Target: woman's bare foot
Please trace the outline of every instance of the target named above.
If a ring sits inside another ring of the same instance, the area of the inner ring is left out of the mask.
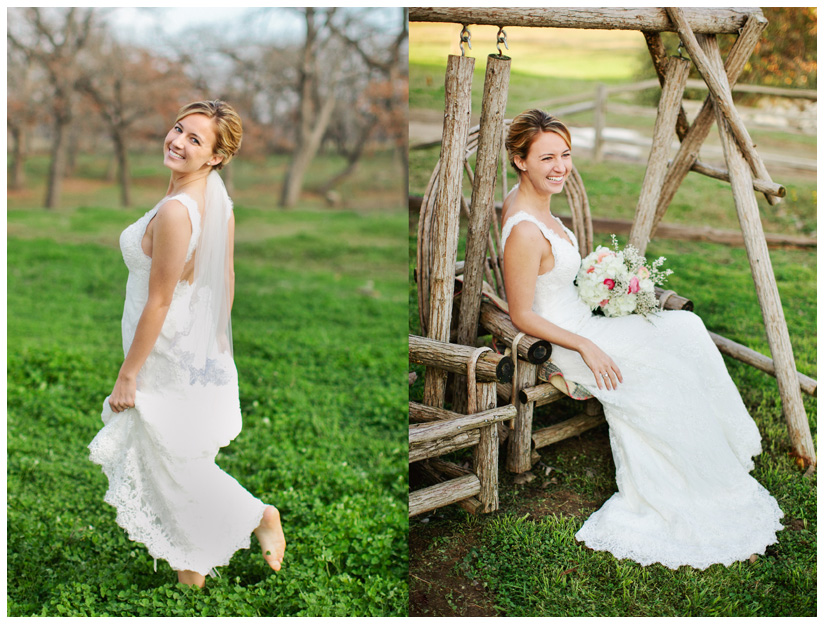
[[[195,585],[203,589],[205,582],[205,576],[193,571],[187,570],[182,571],[177,571],[178,577],[178,582],[187,585]]]
[[[260,525],[253,531],[260,542],[263,556],[266,561],[273,570],[278,571],[281,569],[281,564],[284,557],[286,543],[281,524],[278,510],[273,506],[270,505],[265,508]]]

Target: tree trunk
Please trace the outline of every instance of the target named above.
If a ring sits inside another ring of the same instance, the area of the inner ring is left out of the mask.
[[[52,144],[51,157],[45,202],[45,207],[49,209],[54,209],[59,208],[62,188],[62,182],[65,170],[67,135],[71,119],[70,117],[57,113],[55,118],[54,133],[55,133]]]
[[[118,174],[121,193],[121,204],[124,208],[131,206],[131,188],[129,161],[125,138],[116,128],[113,134],[113,140],[115,148],[115,154],[118,166]]]
[[[11,171],[10,188],[14,190],[19,190],[23,188],[25,184],[25,173],[24,168],[26,147],[25,142],[25,132],[22,126],[14,125],[10,125],[9,128],[12,138],[12,164]]]

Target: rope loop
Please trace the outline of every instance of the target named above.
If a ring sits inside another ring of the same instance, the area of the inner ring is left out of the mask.
[[[484,353],[488,351],[493,351],[489,347],[483,346],[478,348],[468,357],[467,364],[467,406],[468,404],[467,414],[474,414],[478,411],[476,403],[476,366],[478,358]]]

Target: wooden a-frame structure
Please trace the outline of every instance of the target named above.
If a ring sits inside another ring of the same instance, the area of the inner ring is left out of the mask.
[[[465,29],[471,24],[507,26],[637,30],[643,34],[662,87],[650,156],[629,240],[643,253],[683,179],[697,161],[700,147],[716,121],[728,169],[723,178],[730,182],[773,359],[759,355],[748,362],[776,375],[793,450],[812,471],[816,465],[816,456],[799,386],[815,396],[817,383],[797,372],[754,192],[763,193],[771,206],[779,202],[786,190],[771,179],[733,103],[731,91],[768,22],[759,9],[601,8],[410,8],[409,20],[456,23]],[[441,157],[425,194],[419,226],[417,271],[422,332],[441,346],[450,345],[456,273],[463,273],[460,308],[454,345],[474,346],[479,323],[510,341],[517,332],[507,318],[495,320],[497,313],[488,303],[482,304],[482,291],[493,303],[503,297],[499,258],[496,254],[499,232],[493,198],[505,127],[504,114],[510,59],[500,54],[489,56],[479,126],[469,131],[472,74],[475,59],[467,56],[449,55],[445,83],[445,110]],[[513,377],[499,378],[499,396],[511,393],[519,410],[511,448],[520,450],[508,462],[508,469],[522,472],[530,467],[530,433],[519,432],[522,404],[531,406],[553,395],[552,389],[519,384],[519,380],[536,380],[537,368],[552,348],[536,337],[525,337],[512,347]],[[568,181],[566,192],[573,214],[572,225],[584,256],[592,250],[592,228],[586,194],[575,170]],[[706,83],[710,94],[693,122],[689,125],[681,102],[691,60]],[[426,368],[424,405],[443,408],[446,387],[445,369]],[[666,55],[660,32],[677,32],[691,59]],[[456,264],[460,212],[463,208],[468,220],[465,262]],[[716,39],[717,34],[739,34],[727,60],[723,61]],[[473,184],[469,207],[461,194],[462,174],[465,170]],[[668,146],[674,130],[681,143],[676,156],[668,163]],[[725,338],[713,336],[721,350],[732,355]],[[683,307],[687,300],[675,296],[665,307]],[[468,165],[468,155],[477,152],[475,172]],[[466,408],[459,392],[453,407]],[[502,159],[502,177],[506,189],[506,158]],[[455,389],[467,382],[460,378]]]

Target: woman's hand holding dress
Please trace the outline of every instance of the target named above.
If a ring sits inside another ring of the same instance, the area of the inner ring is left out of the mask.
[[[151,242],[151,266],[148,299],[136,328],[135,335],[128,353],[122,365],[109,400],[113,412],[120,412],[135,405],[137,375],[156,342],[171,304],[174,292],[183,272],[192,228],[187,208],[178,200],[170,200],[160,207],[152,221]]]

